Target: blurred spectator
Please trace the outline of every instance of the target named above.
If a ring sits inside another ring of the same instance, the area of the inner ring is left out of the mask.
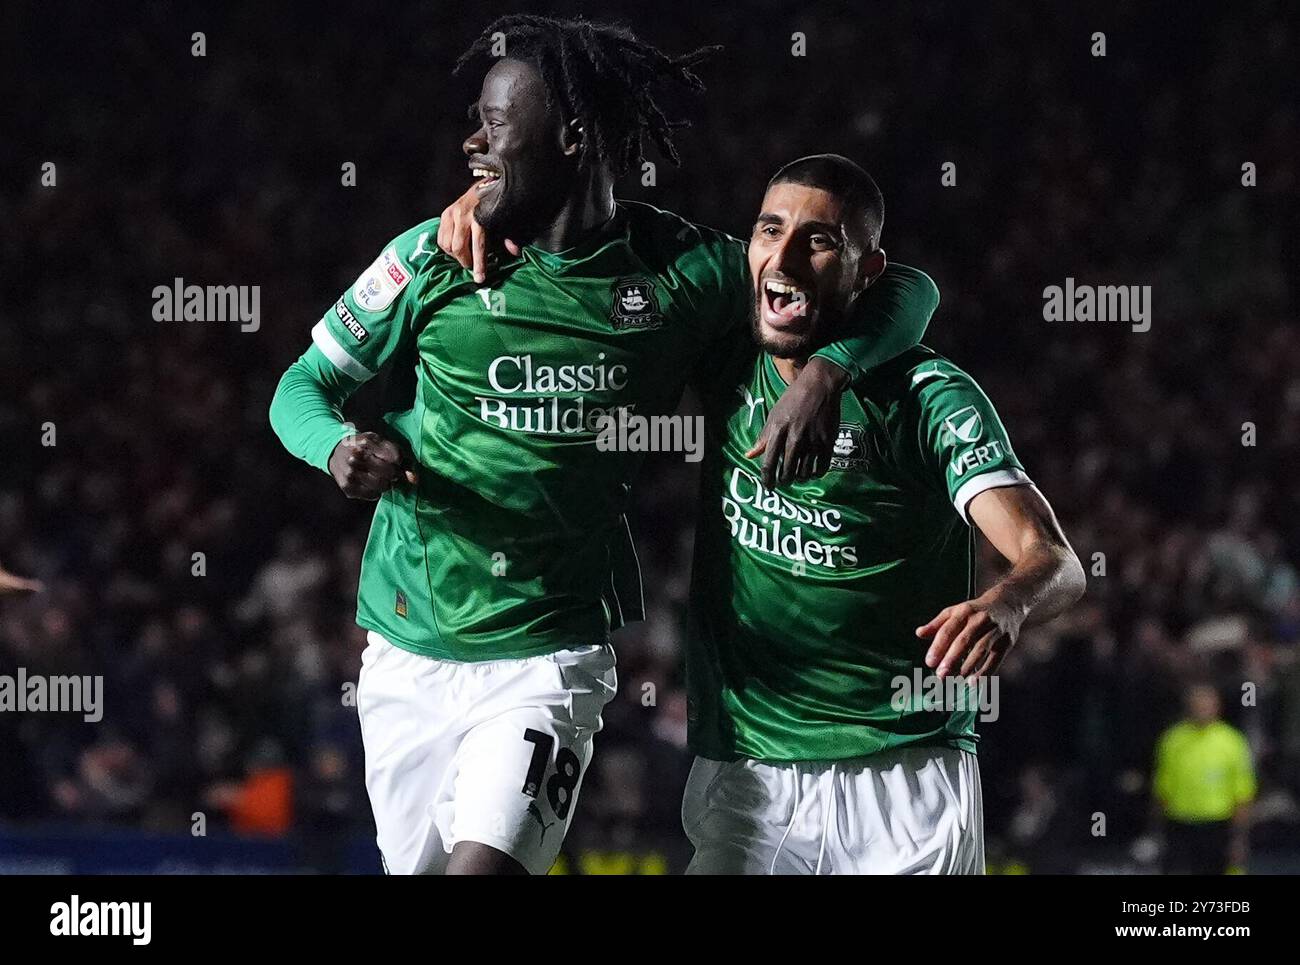
[[[1243,734],[1221,719],[1221,699],[1213,685],[1197,684],[1186,690],[1186,717],[1168,729],[1158,741],[1153,787],[1164,821],[1166,840],[1165,872],[1187,874],[1223,874],[1230,864],[1240,867],[1245,864],[1248,836],[1249,806],[1257,791],[1251,752]]]
[[[272,741],[263,741],[259,745],[242,779],[212,786],[205,796],[212,806],[227,811],[231,828],[239,833],[257,835],[283,835],[290,831],[294,823],[293,800],[294,775],[283,760],[278,747]]]

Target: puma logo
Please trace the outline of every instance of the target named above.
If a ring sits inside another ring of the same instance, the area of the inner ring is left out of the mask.
[[[545,822],[541,813],[535,801],[530,801],[527,810],[530,815],[535,818],[541,828],[539,840],[539,845],[543,843],[545,838],[546,833],[556,822]]]
[[[757,407],[765,402],[764,397],[759,397],[755,398],[751,393],[748,387],[743,386],[738,390],[749,410],[746,426],[752,428],[752,421],[756,411]]]
[[[422,255],[432,255],[436,253],[437,249],[431,249],[424,247],[430,233],[426,231],[421,233],[418,238],[416,247],[410,255],[408,260],[412,260]]]

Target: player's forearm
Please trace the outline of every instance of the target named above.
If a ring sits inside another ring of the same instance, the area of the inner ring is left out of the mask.
[[[816,352],[813,357],[833,363],[846,373],[850,381],[856,382],[870,369],[898,356],[920,342],[939,303],[939,293],[936,285],[925,273],[907,266],[891,264],[877,280],[857,299],[846,320],[846,328],[839,339]]]
[[[987,600],[1019,612],[1023,617],[1023,626],[1045,622],[1062,613],[1082,596],[1087,581],[1078,558],[1068,545],[1045,536],[1026,547],[1010,571],[983,595]]]
[[[292,454],[327,473],[330,455],[340,440],[354,431],[344,423],[342,407],[353,388],[334,372],[330,363],[314,345],[301,357],[291,365],[282,377],[272,400],[269,413],[271,425],[284,446]]]

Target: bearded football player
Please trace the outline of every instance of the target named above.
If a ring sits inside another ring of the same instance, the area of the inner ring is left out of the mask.
[[[773,488],[765,483],[753,450],[765,416],[783,398],[813,352],[835,334],[884,270],[883,197],[862,168],[840,155],[820,155],[791,162],[771,179],[749,243],[755,350],[739,344],[704,394],[707,430],[688,629],[689,742],[697,757],[685,792],[682,821],[695,849],[691,873],[983,873],[982,810],[974,724],[979,703],[970,690],[995,672],[1024,625],[1056,616],[1082,594],[1084,575],[1049,506],[1025,472],[994,409],[972,378],[946,358],[920,345],[860,375],[840,400],[835,454],[825,476]],[[974,534],[976,527],[1010,563],[1010,570],[984,593],[975,595]],[[930,687],[935,680],[959,682],[960,687]]]
[[[622,516],[642,454],[600,451],[595,443],[603,421],[622,412],[672,414],[689,377],[710,375],[716,355],[747,339],[748,276],[742,243],[646,205],[614,201],[614,180],[640,160],[649,140],[675,162],[670,123],[654,98],[667,85],[700,88],[693,66],[704,52],[673,59],[620,28],[518,15],[493,23],[460,61],[490,60],[473,114],[479,126],[465,143],[475,219],[516,244],[479,279],[436,246],[441,220],[425,220],[395,237],[312,329],[312,347],[284,374],[271,406],[271,422],[289,451],[332,476],[347,497],[378,500],[360,574],[357,622],[368,631],[357,696],[366,760],[366,780],[385,868],[390,873],[546,873],[560,849],[616,678],[609,633],[639,606],[639,577],[614,579],[610,564],[627,537]],[[890,358],[919,340],[929,315],[876,311],[868,298],[843,340],[816,353],[774,417],[766,471],[791,476],[814,472],[833,443],[824,416],[856,367]],[[414,394],[386,416],[384,432],[354,434],[341,417],[346,398],[386,366],[415,373]],[[493,56],[502,36],[507,56]]]

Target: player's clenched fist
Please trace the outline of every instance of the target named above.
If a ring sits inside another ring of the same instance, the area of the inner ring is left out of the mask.
[[[373,432],[366,432],[344,438],[336,446],[328,462],[330,473],[345,495],[353,499],[376,500],[389,488],[402,481],[414,485],[418,476],[404,461],[401,450],[392,442]]]

